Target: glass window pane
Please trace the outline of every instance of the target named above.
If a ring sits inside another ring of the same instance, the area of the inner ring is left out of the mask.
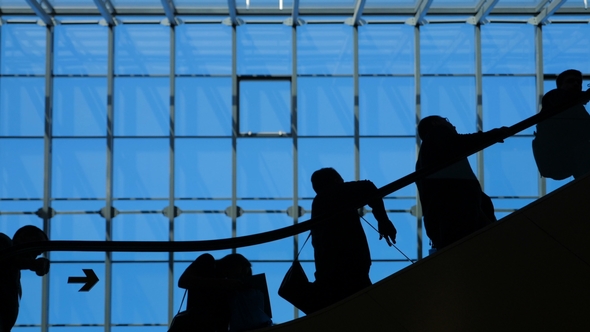
[[[360,161],[361,179],[371,180],[378,187],[384,186],[394,181],[415,171],[416,155],[416,143],[415,138],[361,138],[360,143]],[[416,189],[414,185],[409,185],[389,195],[394,197],[405,196],[416,196]]]
[[[549,74],[558,74],[567,69],[576,69],[586,73],[590,73],[590,45],[590,41],[587,37],[590,33],[590,24],[551,24],[543,27],[543,53],[544,73]]]
[[[282,213],[254,212],[244,214],[237,219],[237,236],[243,236],[257,234],[293,225],[293,218],[288,216],[286,212]],[[243,255],[250,260],[283,260],[292,259],[293,255],[293,237],[289,237],[257,245],[238,248],[237,252]],[[279,211],[286,210],[292,203],[292,201],[285,200],[283,201],[239,201],[237,205],[245,210],[262,211],[275,210]]]
[[[101,74],[106,75],[107,71],[108,45],[108,27],[97,25],[85,25],[56,25],[54,29],[54,74]]]
[[[231,139],[190,139],[176,139],[175,150],[175,191],[175,195],[179,198],[230,198],[232,191],[232,144]]]
[[[291,133],[291,109],[290,105],[291,95],[291,85],[290,81],[276,80],[260,81],[262,80],[241,80],[239,86],[239,115],[240,133]]]
[[[46,39],[46,34],[47,28],[34,24],[3,24],[1,31],[1,53],[0,62],[1,74],[14,74],[43,75],[45,71]]]
[[[106,143],[104,139],[53,139],[53,160],[52,195],[56,198],[104,198],[106,187]]]
[[[107,82],[106,78],[75,78],[69,77],[67,78],[54,78],[53,134],[56,136],[106,136],[107,120]]]
[[[244,138],[238,140],[237,157],[237,194],[239,198],[264,197],[293,197],[293,169],[292,140],[288,138]]]
[[[161,211],[168,205],[168,201],[116,201],[113,205],[121,213],[114,218],[112,222],[112,241],[169,241],[169,222],[168,217],[164,216]],[[169,257],[168,252],[114,252],[112,256],[114,261],[128,260],[133,261],[158,260],[166,261]]]
[[[168,263],[114,263],[112,274],[113,278],[112,301],[112,323],[117,324],[168,324],[168,319],[167,315],[168,309],[166,304],[168,300]],[[147,331],[144,326],[137,331]],[[161,326],[158,331],[162,329]]]
[[[174,241],[194,241],[207,240],[226,239],[232,237],[232,219],[223,212],[231,205],[231,200],[181,200],[174,204],[182,210],[182,214],[175,218],[174,223]],[[175,260],[186,260],[191,262],[202,253],[199,252],[176,252],[174,255]],[[219,250],[210,252],[214,257],[218,259],[230,253],[231,249],[226,250]]]
[[[169,139],[116,139],[114,145],[114,172],[113,193],[114,197],[119,198],[143,197],[156,198],[168,197],[169,193]]]
[[[41,324],[42,292],[42,278],[36,275],[36,272],[25,270],[21,272],[21,278],[20,278],[22,290],[22,297],[20,300],[19,312],[17,322],[16,320],[16,325],[30,325],[34,324],[38,325]]]
[[[232,27],[221,24],[184,24],[175,27],[176,35],[176,74],[180,75],[185,74],[231,74],[232,66]]]
[[[78,263],[54,263],[51,267],[49,288],[51,296],[49,302],[49,324],[104,324],[105,278],[105,267],[104,263],[100,264]],[[91,291],[81,292],[78,290],[85,284],[69,283],[65,282],[70,277],[85,277],[84,269],[92,269],[97,276],[99,280],[92,288]]]
[[[51,230],[50,239],[55,240],[97,241],[105,241],[107,237],[106,234],[106,220],[97,213],[105,206],[105,201],[54,201],[51,206],[59,213],[51,219]],[[59,251],[54,251],[50,253],[52,260],[80,261],[85,260],[104,261],[105,257],[105,252]],[[71,212],[73,211],[78,212],[75,214],[62,214],[59,212]]]
[[[352,28],[344,24],[328,24],[314,25],[308,24],[297,27],[297,58],[298,73],[303,75],[308,74],[353,74],[353,65]]]
[[[237,27],[237,71],[239,75],[265,74],[280,75],[289,75],[292,71],[292,64],[291,60],[292,56],[292,27],[282,24],[245,24]]]
[[[482,70],[484,74],[530,74],[535,73],[535,50],[534,37],[535,27],[530,24],[486,24],[481,27],[481,32]]]
[[[43,206],[43,202],[40,200],[35,201],[0,201],[1,211],[4,212],[22,212],[28,214],[0,214],[0,232],[5,234],[11,238],[19,228],[25,225],[33,225],[43,229],[43,220],[34,214],[33,213]],[[52,235],[48,234],[50,238],[50,240]]]
[[[44,136],[45,104],[45,82],[44,78],[29,77],[2,77],[0,80],[0,135],[5,136]]]
[[[414,78],[384,77],[360,77],[359,80],[359,108],[360,118],[359,123],[361,135],[415,135],[416,112]]]
[[[466,23],[464,24],[432,24],[422,26],[420,30],[421,68],[422,74],[466,74],[475,72],[474,37],[474,27]]]
[[[354,112],[353,108],[354,102],[353,82],[352,78],[316,77],[311,78],[307,77],[300,77],[298,81],[298,135],[354,135]]]
[[[177,136],[191,135],[208,136],[230,136],[232,132],[232,93],[231,78],[222,78],[208,77],[204,78],[192,77],[178,77],[176,83],[175,132]]]
[[[409,25],[371,25],[369,24],[358,27],[359,59],[359,74],[414,74],[414,28]]]
[[[513,125],[535,114],[536,114],[536,79],[533,77],[483,77],[483,129],[487,131],[497,127]],[[533,134],[534,126],[519,133],[520,134]]]
[[[311,186],[311,175],[318,169],[326,167],[332,167],[342,176],[345,181],[355,181],[354,174],[354,140],[351,138],[302,138],[298,140],[298,189],[300,197],[309,197],[313,198],[316,195]]]
[[[0,186],[0,197],[5,198],[43,198],[44,170],[44,143],[43,139],[0,139],[0,173],[2,177],[2,186]]]
[[[432,115],[437,115],[448,118],[451,123],[456,127],[459,133],[473,133],[476,129],[476,117],[475,104],[476,100],[475,93],[475,77],[422,77],[422,118]]]
[[[502,143],[493,145],[484,151],[484,167],[485,171],[484,184],[484,191],[491,196],[533,196],[538,194],[538,174],[536,171],[536,165],[532,154],[531,141],[531,137],[512,137],[507,139]]]
[[[164,136],[169,134],[169,116],[170,88],[169,79],[165,78],[151,78],[125,77],[125,78],[115,78],[115,100],[114,107],[115,119],[114,121],[115,135],[136,136]]]
[[[157,74],[170,74],[170,28],[162,25],[148,25],[134,24],[130,25],[120,24],[115,27],[115,74],[148,74],[152,75]]]

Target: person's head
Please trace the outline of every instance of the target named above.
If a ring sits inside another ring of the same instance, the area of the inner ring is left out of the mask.
[[[311,177],[312,186],[315,192],[319,193],[334,186],[335,185],[340,184],[344,182],[343,178],[340,175],[334,168],[323,168],[314,172]]]
[[[576,91],[582,91],[582,82],[583,84],[582,73],[579,71],[574,69],[570,69],[561,73],[557,76],[556,83],[557,88],[560,89]]]
[[[433,137],[437,137],[442,134],[448,134],[457,133],[455,127],[450,123],[448,119],[440,116],[433,115],[424,118],[419,122],[418,127],[418,134],[421,140],[426,141]]]
[[[13,236],[12,242],[14,246],[15,245],[26,243],[35,242],[48,241],[48,238],[44,231],[35,226],[31,225],[27,225],[18,229]],[[24,258],[33,259],[43,253],[41,252],[30,252],[23,254]]]
[[[233,254],[229,254],[225,256],[217,261],[217,272],[219,277],[232,278],[236,278],[252,276],[251,262],[241,254],[235,253]]]

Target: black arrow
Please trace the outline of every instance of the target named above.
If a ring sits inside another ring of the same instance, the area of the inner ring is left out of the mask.
[[[78,291],[81,292],[86,292],[90,290],[99,280],[97,276],[93,270],[91,269],[83,269],[83,273],[84,272],[86,276],[84,277],[69,277],[68,279],[68,283],[82,283],[86,284]]]

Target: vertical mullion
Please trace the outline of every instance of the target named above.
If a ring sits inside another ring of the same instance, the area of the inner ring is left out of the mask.
[[[355,162],[355,180],[360,180],[360,153],[359,120],[359,62],[358,39],[358,28],[357,24],[352,26],[353,38],[353,67],[354,103],[353,107],[354,111],[354,142],[355,148],[354,152],[355,154],[354,158]]]
[[[415,133],[416,142],[415,149],[417,158],[419,151],[421,142],[417,130],[417,125],[421,118],[421,79],[420,56],[420,25],[416,25],[414,28],[414,66],[415,88],[415,102],[416,134]],[[422,246],[423,242],[422,231],[422,212],[419,194],[416,190],[416,207],[417,243],[417,254],[418,260],[422,259]]]
[[[293,224],[297,224],[299,216],[299,205],[298,182],[298,128],[297,123],[298,119],[297,108],[297,40],[297,24],[294,20],[291,28],[292,44],[292,64],[291,87],[291,126],[293,161],[293,213]],[[298,245],[299,241],[298,235],[293,236],[293,257],[296,258],[299,251]],[[299,318],[299,310],[293,305],[294,313],[294,319]]]
[[[112,191],[113,185],[113,174],[114,124],[114,50],[114,26],[108,25],[108,49],[107,72],[107,135],[106,139],[107,143],[106,170],[106,194],[105,211],[104,215],[106,222],[106,241],[112,241],[112,227],[113,195]],[[104,328],[105,332],[110,332],[111,328],[111,311],[112,299],[111,295],[112,289],[112,252],[105,252],[105,317]]]
[[[174,241],[174,226],[176,214],[175,203],[175,75],[175,25],[171,24],[170,27],[170,85],[169,90],[170,96],[169,101],[170,105],[169,134],[170,135],[169,142],[170,147],[169,156],[169,196],[168,213],[167,213],[169,221],[169,241]],[[169,252],[169,261],[168,304],[168,321],[171,321],[174,315],[174,252]]]
[[[52,123],[53,77],[53,50],[54,30],[54,26],[46,26],[46,52],[45,75],[45,109],[44,152],[44,182],[43,205],[43,228],[46,233],[50,234],[51,203],[52,166]],[[42,305],[41,332],[48,332],[49,292],[49,276],[47,273],[42,280]],[[50,252],[46,254],[49,259]]]
[[[537,25],[535,28],[535,56],[536,64],[535,62],[536,70],[536,91],[537,97],[535,102],[537,107],[536,112],[540,112],[542,103],[542,99],[544,92],[544,80],[543,57],[543,36],[542,25]],[[546,178],[539,176],[538,184],[539,188],[538,191],[539,197],[546,195]]]
[[[477,23],[474,27],[475,31],[475,71],[476,105],[476,131],[483,131],[483,108],[482,103],[483,99],[482,94],[483,94],[482,71],[481,37],[481,25]],[[482,187],[485,191],[484,174],[484,150],[477,151],[477,177]]]
[[[239,133],[239,116],[238,105],[239,101],[238,90],[237,65],[237,26],[232,23],[232,71],[231,75],[232,79],[232,203],[230,216],[232,221],[232,237],[237,237],[237,217],[238,213],[237,208],[237,137]],[[235,253],[235,248],[231,250]]]

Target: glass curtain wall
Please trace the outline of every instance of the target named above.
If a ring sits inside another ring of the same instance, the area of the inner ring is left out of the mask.
[[[590,72],[589,24],[566,23],[535,26],[524,23],[492,23],[480,26],[463,23],[435,23],[416,27],[404,24],[377,22],[355,27],[337,21],[290,26],[277,19],[275,23],[248,22],[237,26],[206,22],[170,26],[129,19],[113,27],[92,23],[70,23],[47,27],[31,23],[4,23],[0,28],[0,231],[12,236],[19,227],[30,223],[46,230],[51,240],[140,241],[185,241],[227,238],[265,232],[309,219],[313,193],[309,176],[320,167],[335,167],[346,180],[370,179],[379,187],[413,172],[419,143],[415,127],[421,117],[437,114],[448,118],[462,134],[511,125],[537,112],[540,95],[554,87],[555,75],[571,67],[583,71],[587,85]],[[29,272],[22,272],[23,296],[16,331],[164,331],[179,307],[184,293],[176,284],[181,273],[201,253],[50,252],[51,272],[42,279]],[[571,180],[547,181],[539,177],[531,151],[532,128],[469,158],[486,192],[493,198],[498,219]],[[307,236],[305,232],[299,236],[234,250],[252,260],[254,273],[266,273],[275,323],[285,322],[302,314],[277,295],[278,285]],[[426,257],[429,245],[420,221],[415,186],[411,185],[385,197],[386,206],[398,231],[398,248],[414,261]],[[411,264],[400,252],[378,240],[378,233],[365,223],[373,260],[371,276],[374,283]],[[82,269],[93,269],[101,280],[90,292],[78,292],[80,285],[66,283],[69,276],[82,276]],[[309,278],[313,280],[313,250],[309,242],[299,254]],[[232,249],[211,252],[220,259]],[[377,225],[369,210],[365,219]]]

